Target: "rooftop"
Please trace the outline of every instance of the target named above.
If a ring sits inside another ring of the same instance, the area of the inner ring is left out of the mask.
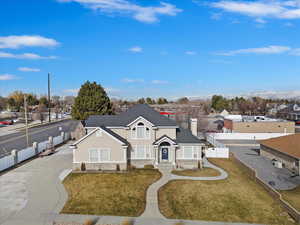
[[[276,138],[267,139],[267,140],[260,141],[260,145],[261,144],[275,150],[291,156],[295,158],[296,158],[300,159],[300,133],[297,134],[289,135]]]

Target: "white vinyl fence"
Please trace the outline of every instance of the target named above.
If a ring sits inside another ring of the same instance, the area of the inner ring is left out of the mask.
[[[227,148],[209,148],[205,150],[205,156],[208,158],[229,158],[229,149]]]
[[[2,158],[0,158],[0,171],[2,171],[11,167],[14,165],[14,157],[11,155],[7,156],[6,156]]]
[[[53,145],[55,146],[63,143],[64,142],[63,137],[64,136],[56,136],[58,137],[54,137],[53,140]]]
[[[206,136],[209,137],[215,140],[264,140],[266,139],[279,137],[283,136],[290,135],[289,133],[210,133]]]
[[[47,149],[48,145],[49,145],[49,141],[43,141],[45,142],[38,143],[38,151],[39,153]]]
[[[31,147],[17,151],[15,155],[14,155],[12,151],[11,155],[10,155],[0,158],[0,172],[4,170],[12,167],[16,164],[15,163],[16,160],[18,164],[19,163],[31,158],[47,149],[52,146],[54,147],[61,144],[70,139],[71,136],[68,132],[61,135],[53,138],[53,142],[51,144],[48,139],[48,141],[41,142],[36,144]]]
[[[213,135],[209,134],[207,134],[206,139],[210,144],[214,146],[213,148],[209,148],[205,150],[205,156],[208,158],[229,158],[229,148],[227,147],[222,143],[216,140]]]
[[[17,152],[17,157],[18,161],[17,159],[18,163],[19,163],[28,159],[34,156],[35,155],[35,151],[33,147],[29,147],[29,148],[24,149]]]

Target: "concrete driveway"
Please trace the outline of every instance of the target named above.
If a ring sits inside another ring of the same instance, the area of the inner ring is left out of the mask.
[[[51,214],[59,213],[67,199],[67,194],[58,177],[68,174],[66,173],[72,166],[72,153],[67,144],[57,149],[57,153],[47,157],[35,159],[15,169],[8,172],[0,177],[0,186],[1,190],[0,195],[0,224],[7,225],[37,225],[52,224]]]
[[[234,153],[236,157],[242,161],[246,164],[254,169],[256,169],[258,177],[271,185],[278,190],[289,190],[294,188],[300,185],[300,176],[292,177],[292,173],[288,170],[284,168],[280,169],[273,166],[271,160],[264,157],[258,155],[257,151],[253,150],[253,147],[239,146],[230,146],[230,151]]]

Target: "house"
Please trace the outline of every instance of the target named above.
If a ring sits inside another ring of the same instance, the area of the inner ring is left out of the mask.
[[[286,118],[284,119],[295,121],[299,121],[300,119],[300,105],[296,104],[288,104],[290,105],[286,105],[288,106],[278,111],[278,116],[282,117],[280,118]]]
[[[263,116],[250,116],[234,115],[230,115],[225,117],[224,122],[223,132],[226,133],[291,133],[291,134],[295,133],[295,123],[293,122],[280,119],[274,119]]]
[[[197,119],[191,119],[191,130],[182,128],[177,125],[175,121],[164,116],[146,104],[140,104],[130,108],[125,112],[115,115],[98,115],[90,116],[85,122],[85,126],[87,134],[72,145],[73,151],[73,164],[74,168],[80,168],[81,164],[85,163],[86,169],[97,170],[114,170],[119,167],[122,170],[126,170],[128,166],[143,167],[146,165],[151,165],[158,167],[163,164],[175,168],[197,168],[202,161],[202,150],[205,146],[204,142],[197,138]]]
[[[260,141],[260,155],[279,162],[286,168],[294,172],[299,175],[300,173],[300,135],[299,133],[297,134],[289,135],[276,138],[267,139],[267,140]]]

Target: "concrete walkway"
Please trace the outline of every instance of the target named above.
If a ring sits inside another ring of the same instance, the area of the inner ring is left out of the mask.
[[[67,194],[61,182],[58,178],[64,178],[72,165],[72,152],[68,147],[68,145],[64,145],[63,147],[59,148],[60,152],[51,156],[42,158],[38,158],[26,163],[15,169],[6,173],[0,177],[1,192],[0,197],[0,225],[53,225],[53,219],[47,215],[55,213],[59,213],[67,200]]]
[[[143,218],[165,218],[160,212],[158,205],[158,192],[161,187],[167,183],[172,180],[192,180],[196,181],[213,180],[219,180],[226,179],[228,176],[227,172],[211,163],[205,158],[203,160],[203,166],[209,168],[215,169],[219,171],[221,175],[214,177],[197,177],[181,176],[175,175],[171,173],[172,168],[161,168],[159,169],[162,174],[162,175],[161,179],[154,183],[149,187],[147,191],[146,202],[146,208],[144,212],[141,216]]]

